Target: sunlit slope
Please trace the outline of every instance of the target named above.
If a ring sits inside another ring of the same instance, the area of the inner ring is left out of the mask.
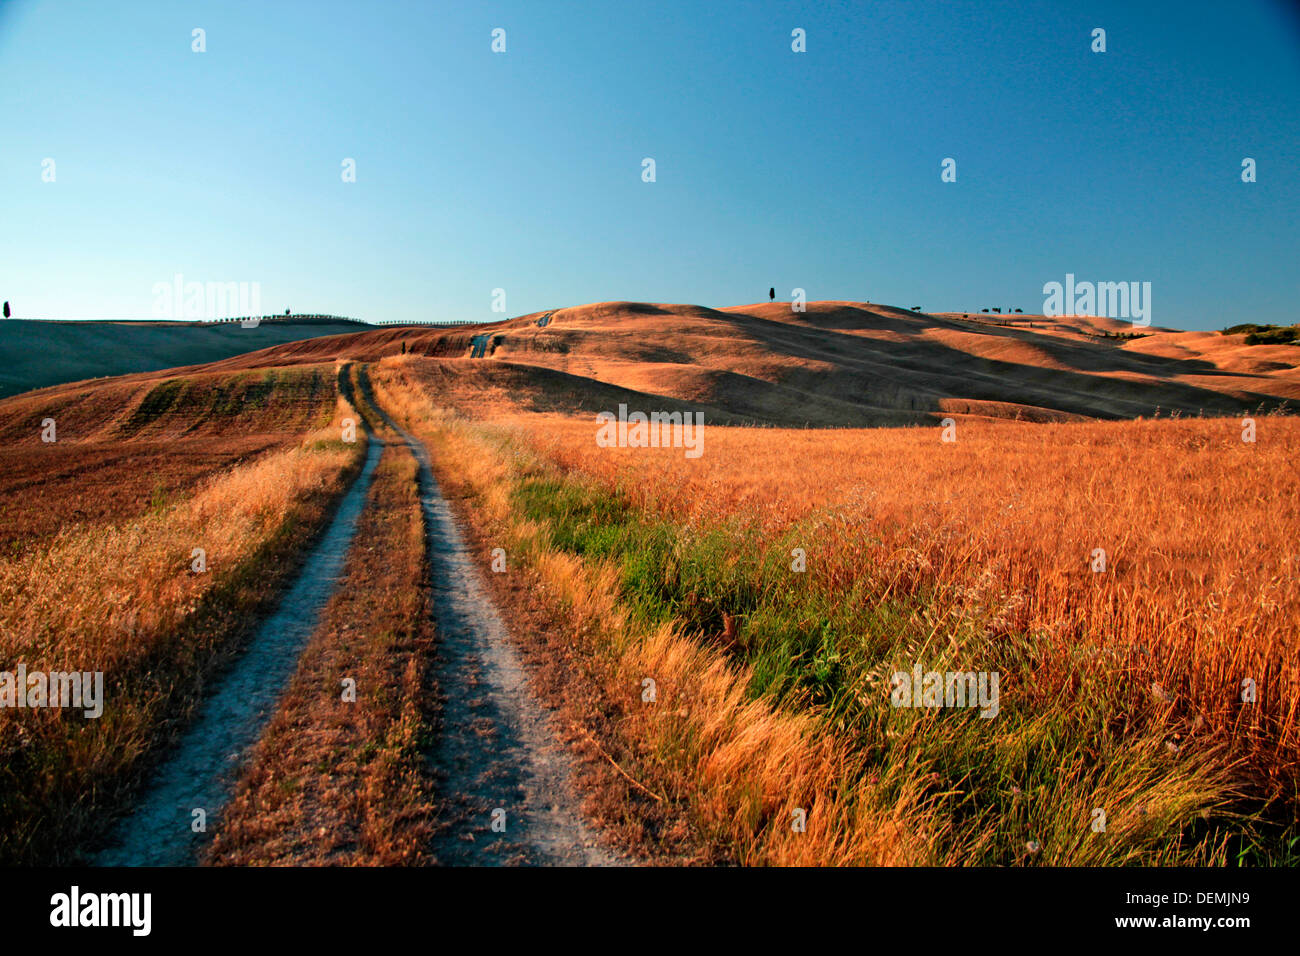
[[[183,369],[61,385],[0,400],[0,440],[8,444],[44,446],[39,438],[45,421],[53,421],[57,444],[140,439],[172,439],[195,436],[221,436],[304,431],[319,426],[319,419],[331,413],[336,394],[334,364],[327,364],[317,368],[273,368],[219,371]]]
[[[9,320],[0,322],[0,398],[63,383],[205,363],[297,340],[332,334],[362,327],[354,322],[265,322],[254,328],[243,328],[237,323],[210,325],[170,322],[62,322]]]
[[[606,302],[539,313],[493,324],[450,329],[392,328],[292,343],[218,363],[213,370],[318,362],[341,358],[372,360],[402,352],[483,365],[510,365],[518,382],[529,376],[533,388],[596,389],[597,383],[653,397],[721,409],[741,418],[786,425],[859,425],[925,423],[949,414],[1047,420],[1082,417],[1114,419],[1171,414],[1231,415],[1300,400],[1300,347],[1244,345],[1240,336],[1155,329],[1145,338],[1121,339],[1116,332],[1145,331],[1106,320],[1019,316],[1008,326],[862,303],[812,301],[805,312],[793,312],[788,303],[767,303],[718,309],[687,305]],[[470,359],[471,343],[477,334],[488,337],[484,357]]]
[[[172,375],[158,373],[65,385],[0,400],[0,495],[6,504],[0,519],[0,559],[15,555],[74,527],[121,521],[190,493],[204,479],[277,450],[298,445],[306,434],[329,423],[336,413],[338,372],[333,364],[320,366]]]

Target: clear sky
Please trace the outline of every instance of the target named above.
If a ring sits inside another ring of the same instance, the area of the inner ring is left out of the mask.
[[[493,289],[506,290],[506,315],[611,299],[734,305],[805,289],[808,299],[867,300],[936,311],[1002,306],[1041,312],[1047,281],[1150,281],[1153,324],[1189,328],[1300,320],[1300,19],[1280,0],[1166,3],[972,0],[832,3],[734,2],[289,2],[285,0],[0,0],[0,294],[20,317],[149,318],[160,281],[259,282],[265,311],[326,312],[372,320],[492,319]],[[1241,182],[1243,157],[1257,160],[1257,183]],[[941,182],[941,162],[956,159],[957,182]],[[1094,27],[1106,29],[1106,53],[1091,52]],[[791,51],[793,28],[805,29],[807,53]],[[206,30],[206,53],[192,52],[192,29]],[[642,182],[642,158],[656,160],[656,182]],[[356,183],[342,182],[343,159],[356,160]],[[492,32],[506,30],[506,53],[492,53]],[[54,159],[54,182],[42,182],[43,160]]]

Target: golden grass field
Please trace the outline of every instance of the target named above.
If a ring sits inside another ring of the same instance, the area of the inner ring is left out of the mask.
[[[485,409],[471,388],[446,391],[447,372],[415,359],[387,359],[379,372],[384,397],[438,445],[449,481],[461,483],[576,618],[599,620],[611,643],[591,652],[614,657],[608,688],[643,741],[642,771],[681,793],[703,824],[743,862],[1225,862],[1249,859],[1256,841],[1294,840],[1300,674],[1296,453],[1300,428],[1289,416],[1258,417],[1253,442],[1243,441],[1243,420],[1230,418],[1043,424],[962,418],[949,444],[934,427],[819,430],[706,426],[703,457],[691,461],[679,449],[598,448],[594,417],[529,412],[496,392]],[[890,673],[920,660],[1002,673],[1004,714],[997,728],[935,716],[900,722],[888,705]],[[691,703],[676,721],[635,707],[640,674],[656,675]],[[644,575],[642,552],[655,534],[626,531],[623,505],[674,538]],[[773,665],[773,648],[821,657],[833,676],[808,682],[802,666]],[[670,775],[659,751],[682,739],[700,743],[695,759]],[[805,840],[790,840],[783,808],[814,803]],[[663,597],[671,613],[629,624],[638,593]],[[520,488],[539,479],[562,505],[528,508]],[[1091,814],[1099,807],[1109,814],[1109,835],[1089,841]],[[627,541],[607,548],[591,530],[604,520]],[[810,640],[783,641],[781,631],[807,632],[810,622],[833,625]],[[807,552],[807,572],[788,571],[793,548]],[[1259,689],[1254,703],[1241,700],[1247,678]],[[1105,572],[1091,570],[1098,547],[1106,551]],[[557,548],[556,538],[577,535],[584,545]],[[1287,851],[1270,845],[1262,858],[1285,859]],[[808,621],[834,607],[832,622]]]
[[[116,708],[89,728],[54,711],[1,712],[2,858],[75,860],[143,781],[151,760],[194,712],[204,685],[268,606],[359,462],[361,447],[337,440],[344,417],[378,419],[355,387],[363,363],[380,406],[429,445],[440,482],[483,552],[506,548],[512,573],[495,583],[519,639],[564,676],[556,706],[595,767],[584,791],[589,812],[642,860],[761,865],[1295,865],[1300,858],[1300,593],[1299,424],[1288,412],[1300,389],[1294,346],[1245,344],[1242,336],[1154,329],[1132,338],[1102,320],[1017,316],[1005,325],[860,303],[813,303],[800,315],[777,303],[729,309],[605,302],[473,329],[392,328],[297,342],[202,366],[43,389],[0,402],[0,485],[9,495],[0,537],[0,666],[106,671]],[[409,468],[387,456],[347,572],[366,593],[337,595],[244,779],[209,862],[414,862],[427,822],[424,783],[388,772],[408,765],[421,685],[406,624],[422,597]],[[600,447],[596,413],[628,408],[704,414],[703,449]],[[896,675],[913,669],[999,675],[998,714],[895,706]],[[335,714],[313,688],[350,666],[388,690],[359,714]],[[305,816],[324,819],[339,839],[315,849]],[[468,358],[470,335],[492,333],[488,356]],[[58,445],[38,440],[45,417],[58,420]],[[192,548],[203,545],[210,571],[191,573]],[[333,773],[331,753],[369,748]]]
[[[547,460],[612,487],[639,505],[670,516],[685,529],[738,520],[805,549],[829,587],[845,591],[872,575],[876,597],[939,586],[954,608],[986,620],[993,633],[1036,633],[1063,649],[1142,646],[1153,656],[1152,675],[1223,731],[1271,740],[1295,754],[1300,683],[1300,510],[1300,476],[1294,468],[1300,421],[1277,417],[1260,419],[1255,443],[1241,441],[1242,425],[1233,419],[1036,426],[987,422],[958,428],[958,441],[944,445],[937,429],[847,430],[822,435],[784,430],[711,429],[708,453],[696,462],[662,449],[600,449],[592,442],[590,422],[516,423]],[[1237,707],[1242,678],[1269,685],[1271,703],[1252,711]],[[1097,547],[1107,552],[1105,573],[1090,570]]]
[[[215,865],[416,865],[426,860],[433,817],[428,781],[421,772],[422,750],[434,696],[432,675],[433,629],[429,616],[425,538],[415,480],[416,464],[409,450],[397,444],[384,449],[343,578],[242,778],[204,861]],[[351,699],[345,701],[344,678],[353,681]]]
[[[22,438],[29,473],[38,475],[44,462],[99,462],[106,443],[116,448],[120,484],[131,491],[117,520],[66,521],[57,533],[0,560],[0,659],[8,670],[21,661],[28,670],[104,672],[105,716],[90,721],[58,709],[0,710],[0,772],[4,777],[0,855],[9,860],[75,860],[86,837],[101,831],[125,794],[135,786],[148,758],[185,719],[202,695],[204,678],[235,651],[249,621],[264,611],[299,549],[323,520],[365,445],[339,442],[341,420],[357,413],[335,394],[331,367],[324,372],[325,392],[311,385],[304,405],[298,375],[291,375],[263,394],[263,454],[244,461],[247,444],[229,437],[245,433],[259,412],[240,403],[222,422],[216,414],[206,417],[207,438],[173,443],[170,472],[188,474],[195,483],[154,500],[150,482],[128,478],[138,470],[130,437],[105,440],[104,431],[161,432],[194,430],[196,416],[147,407],[148,396],[176,379],[161,378],[132,399],[113,385],[97,404],[93,388],[78,393],[71,404],[58,397],[45,407],[61,426],[59,455],[50,457],[34,429]],[[7,502],[14,514],[61,508],[60,497],[80,493],[75,471],[63,480],[29,482]],[[10,399],[27,416],[41,417],[40,398]],[[191,455],[200,456],[207,476],[194,477]]]

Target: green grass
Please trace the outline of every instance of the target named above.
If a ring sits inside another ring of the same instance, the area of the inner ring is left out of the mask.
[[[1226,328],[1222,331],[1222,335],[1246,333],[1245,344],[1249,345],[1264,344],[1300,344],[1300,326],[1292,326],[1264,325],[1249,323],[1245,323]]]
[[[153,387],[133,412],[131,416],[121,427],[120,432],[124,435],[131,435],[169,412],[175,407],[180,396],[190,382],[182,377],[163,381]]]
[[[613,491],[535,469],[514,479],[512,501],[520,515],[542,526],[552,547],[584,558],[612,562],[620,572],[622,602],[646,629],[667,621],[751,669],[748,693],[789,709],[812,709],[862,753],[871,785],[899,795],[923,780],[926,806],[935,807],[948,825],[935,837],[934,858],[989,865],[1043,862],[1066,864],[1297,864],[1293,806],[1289,823],[1268,823],[1265,806],[1242,790],[1222,749],[1189,747],[1175,755],[1165,746],[1178,718],[1152,707],[1140,660],[1072,653],[1066,699],[1054,698],[1034,685],[1047,655],[1055,653],[1045,635],[1001,632],[987,617],[962,608],[941,581],[923,582],[903,597],[880,598],[880,569],[864,565],[851,579],[819,571],[810,542],[820,542],[814,518],[772,539],[741,519],[706,528],[682,527],[636,509]],[[890,705],[891,675],[916,663],[926,671],[999,672],[999,714],[987,720],[974,709],[915,709]],[[791,570],[791,549],[808,548],[808,571]],[[1107,831],[1092,831],[1092,809],[1106,811]],[[723,638],[727,617],[738,623],[733,640]],[[1025,848],[1032,840],[1042,847],[1035,855]]]

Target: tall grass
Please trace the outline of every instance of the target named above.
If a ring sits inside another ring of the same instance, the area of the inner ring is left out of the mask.
[[[240,644],[254,615],[265,609],[293,567],[296,554],[321,523],[363,456],[364,434],[355,446],[341,443],[339,421],[357,413],[340,399],[332,423],[306,435],[300,445],[215,476],[184,501],[166,503],[117,526],[67,529],[44,546],[13,559],[0,559],[0,670],[13,671],[19,662],[31,671],[103,671],[105,687],[104,713],[97,720],[55,709],[0,710],[0,861],[60,863],[76,859],[137,782],[151,755],[184,720],[201,695],[203,682]],[[196,548],[205,551],[206,571],[195,572]]]
[[[517,540],[546,580],[599,580],[629,637],[612,659],[624,695],[635,673],[618,669],[657,640],[673,640],[725,670],[744,696],[716,695],[706,709],[729,721],[750,704],[764,706],[773,720],[810,721],[820,745],[843,749],[814,773],[823,793],[842,794],[823,837],[795,842],[809,860],[849,862],[858,824],[847,807],[891,808],[898,835],[891,860],[953,863],[1049,862],[1061,864],[1295,862],[1297,602],[1293,455],[1300,422],[1265,418],[1254,446],[1240,441],[1240,423],[1219,420],[1056,425],[965,425],[958,445],[941,445],[937,429],[817,432],[709,428],[704,459],[689,461],[666,450],[598,449],[592,423],[530,415],[488,426],[427,412],[431,400],[402,363],[389,363],[384,394],[425,424],[455,475]],[[891,707],[890,676],[920,663],[924,670],[999,671],[1002,709],[993,721],[973,713]],[[726,839],[739,858],[790,861],[772,842],[783,822],[773,803]],[[669,736],[691,772],[714,764],[685,726]],[[713,779],[708,790],[686,783],[696,807],[714,806],[726,789]],[[568,608],[575,616],[598,597],[587,589]],[[793,549],[807,552],[807,571],[791,571]],[[1091,571],[1092,552],[1107,550],[1106,572]],[[1260,688],[1257,702],[1242,701],[1243,678]],[[750,767],[746,783],[762,793],[769,784]],[[686,690],[709,683],[700,664]]]
[[[301,657],[296,672],[253,753],[232,800],[224,810],[205,862],[226,865],[413,865],[427,861],[434,815],[432,791],[425,756],[435,711],[432,673],[433,628],[429,605],[426,545],[415,458],[404,445],[393,444],[383,450],[341,581]],[[356,700],[341,701],[342,677],[355,681]]]

